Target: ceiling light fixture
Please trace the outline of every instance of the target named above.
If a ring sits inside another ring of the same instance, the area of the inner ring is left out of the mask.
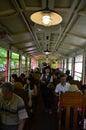
[[[51,51],[48,50],[48,45],[47,43],[47,48],[44,52],[44,54],[48,55],[51,54]]]
[[[59,24],[62,22],[62,18],[61,15],[59,15],[56,11],[52,10],[51,11],[48,7],[48,0],[46,0],[46,8],[42,10],[40,10],[34,13],[30,16],[30,18],[34,23],[45,26],[51,26]]]

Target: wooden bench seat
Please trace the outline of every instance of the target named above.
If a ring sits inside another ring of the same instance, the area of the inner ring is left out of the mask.
[[[74,129],[72,130],[77,129],[79,128],[78,122],[80,121],[78,121],[79,111],[78,112],[79,108],[82,109],[82,100],[83,102],[82,94],[79,92],[67,92],[63,94],[61,94],[60,99],[60,104],[59,115],[58,122],[59,120],[58,126],[58,130],[62,130],[63,129],[68,130],[66,129],[70,130],[68,129]]]

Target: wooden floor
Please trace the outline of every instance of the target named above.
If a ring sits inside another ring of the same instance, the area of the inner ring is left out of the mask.
[[[42,98],[40,92],[39,93],[37,99],[37,106],[36,111],[34,116],[30,117],[29,124],[29,129],[32,130],[57,130],[57,127],[58,123],[56,110],[55,110],[53,106],[53,109],[52,114],[50,114],[44,111],[44,108]]]

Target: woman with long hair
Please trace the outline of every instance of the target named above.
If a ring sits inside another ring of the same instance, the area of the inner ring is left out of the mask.
[[[30,109],[30,112],[33,113],[34,113],[36,105],[36,101],[37,91],[37,87],[34,81],[34,78],[31,76],[27,78],[26,81],[26,85],[25,83],[24,88],[27,94],[28,94],[29,100],[28,104]]]

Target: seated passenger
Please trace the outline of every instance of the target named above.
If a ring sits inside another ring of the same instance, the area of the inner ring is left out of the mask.
[[[18,77],[17,74],[12,74],[11,77],[11,83],[13,84],[17,81]]]
[[[21,82],[18,81],[13,84],[15,90],[16,89],[19,88],[17,89],[21,88],[19,89],[24,89],[24,88]]]
[[[83,94],[86,94],[86,84],[82,84],[81,86],[81,90]]]
[[[64,74],[62,75],[61,75],[60,79],[60,83],[56,85],[55,92],[57,94],[65,93],[65,92],[69,90],[70,83],[66,82],[66,75]]]
[[[24,125],[26,120],[27,117],[28,119],[28,115],[26,111],[23,99],[19,96],[15,94],[14,95],[13,85],[11,83],[5,82],[7,83],[2,83],[4,84],[0,85],[1,94],[0,95],[0,116],[1,126],[0,124],[1,130],[23,130]]]
[[[11,77],[11,83],[12,83],[14,88],[19,88],[23,89],[23,86],[21,78],[16,75],[17,74],[12,74]]]
[[[34,113],[36,105],[36,101],[37,91],[37,87],[35,83],[34,84],[34,79],[31,75],[30,77],[26,79],[26,85],[25,83],[24,88],[27,94],[28,94],[29,100],[28,104],[30,108],[30,112],[33,113]]]
[[[57,110],[59,111],[60,98],[60,94],[63,93],[68,92],[66,91],[70,91],[69,90],[70,83],[66,82],[66,75],[64,74],[62,74],[60,78],[60,83],[56,85],[55,92],[55,94],[57,98]]]
[[[22,74],[18,77],[21,79],[22,86],[23,84],[23,87],[26,82],[25,74],[24,73],[20,73]]]

